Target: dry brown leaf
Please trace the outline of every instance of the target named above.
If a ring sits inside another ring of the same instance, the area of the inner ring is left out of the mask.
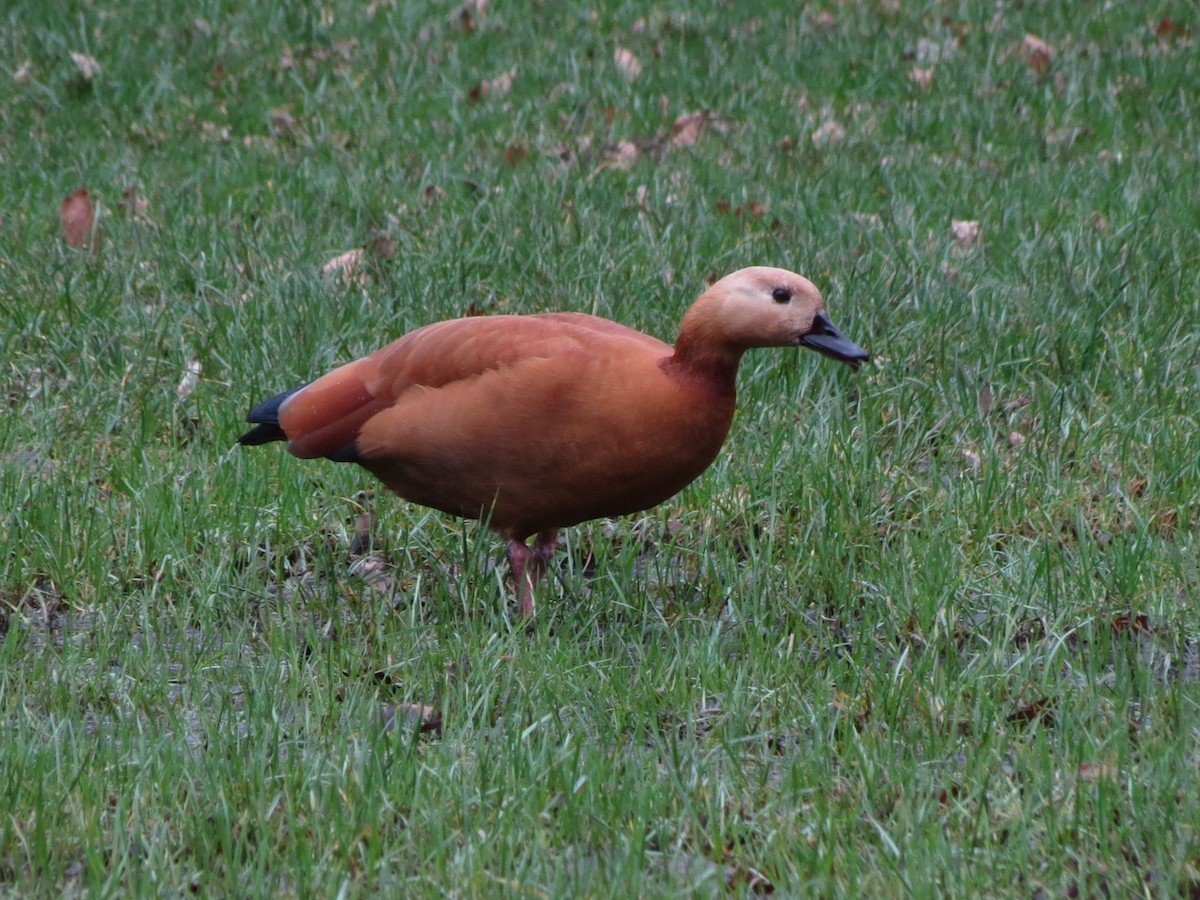
[[[822,10],[809,16],[809,22],[812,28],[817,31],[828,32],[833,31],[837,24],[837,20],[834,14],[828,10]]]
[[[101,68],[97,60],[92,56],[85,54],[71,51],[70,56],[80,75],[85,80],[90,81],[100,72]]]
[[[1177,23],[1169,17],[1163,17],[1155,27],[1155,35],[1160,40],[1164,40],[1170,38],[1183,38],[1188,36],[1189,32],[1186,27]]]
[[[766,207],[761,203],[753,199],[743,205],[733,206],[729,201],[721,200],[716,203],[715,207],[718,212],[724,214],[732,214],[735,218],[758,219],[766,212]]]
[[[630,170],[640,157],[640,150],[633,142],[625,140],[620,142],[611,150],[605,153],[606,163],[609,167],[624,171]]]
[[[147,212],[148,206],[148,201],[141,195],[136,187],[127,187],[122,192],[122,198],[118,204],[119,207],[135,215],[141,215]]]
[[[1114,635],[1120,635],[1125,633],[1142,634],[1152,633],[1155,629],[1151,626],[1149,618],[1146,614],[1124,614],[1113,617],[1111,624],[1111,630]]]
[[[192,357],[187,360],[183,376],[177,388],[177,398],[181,401],[187,398],[197,387],[202,370],[202,364],[198,358]]]
[[[727,864],[723,872],[723,876],[726,887],[736,892],[743,884],[750,893],[757,895],[769,895],[775,893],[775,887],[771,880],[760,870],[744,863],[735,858],[732,847],[726,849],[725,860]]]
[[[503,158],[505,163],[510,167],[514,167],[524,161],[528,156],[528,148],[522,144],[518,144],[506,148],[503,152]]]
[[[1026,705],[1022,706],[1005,718],[1010,724],[1027,725],[1036,721],[1046,726],[1054,727],[1055,723],[1055,702],[1052,698],[1043,696]]]
[[[991,412],[995,405],[995,399],[993,390],[990,383],[985,382],[979,390],[977,398],[977,404],[979,413],[981,417],[985,417]]]
[[[345,283],[362,283],[363,275],[360,270],[365,256],[365,251],[361,248],[355,248],[332,258],[319,269],[321,277],[339,277]]]
[[[643,68],[636,55],[627,49],[618,46],[614,52],[614,62],[618,70],[627,81],[631,83],[642,74]]]
[[[59,213],[60,221],[66,242],[72,247],[79,248],[90,247],[93,252],[97,251],[99,246],[98,233],[95,227],[95,209],[89,193],[85,187],[81,187],[61,201]]]
[[[458,18],[460,29],[467,34],[472,34],[482,23],[488,8],[488,0],[466,0],[460,8]]]
[[[517,72],[515,68],[490,80],[482,82],[480,87],[482,97],[493,97],[499,99],[506,97],[512,89]]]
[[[397,249],[395,243],[390,237],[385,234],[377,234],[369,240],[365,248],[366,253],[373,259],[378,260],[385,260],[390,259],[395,256]]]
[[[278,108],[271,111],[270,120],[274,136],[281,139],[294,140],[303,135],[304,130],[300,121],[284,108]]]
[[[422,733],[430,733],[437,738],[442,735],[443,722],[440,710],[430,705],[410,703],[403,703],[392,705],[386,705],[381,712],[385,730],[394,731],[401,722],[411,727],[415,727]]]
[[[1022,45],[1027,63],[1036,74],[1043,75],[1050,69],[1055,57],[1055,51],[1053,47],[1038,37],[1032,34],[1026,34]]]
[[[819,148],[830,148],[838,146],[844,141],[846,134],[845,129],[835,121],[831,119],[824,122],[814,131],[811,137],[812,143]]]
[[[647,185],[643,184],[637,187],[636,192],[636,204],[644,213],[650,213],[651,211],[648,201],[648,189]]]
[[[367,15],[369,19],[373,20],[381,9],[388,8],[395,8],[397,4],[397,0],[371,0],[367,8]]]
[[[1104,780],[1116,782],[1118,777],[1118,769],[1116,765],[1110,762],[1084,763],[1080,766],[1079,775],[1081,780],[1089,782]]]
[[[950,232],[954,243],[954,249],[959,252],[966,252],[974,248],[981,241],[981,228],[978,220],[952,220]]]
[[[909,79],[918,87],[922,89],[928,89],[932,84],[934,72],[933,68],[929,68],[913,67],[909,73]]]
[[[683,114],[677,118],[672,125],[668,135],[669,144],[674,150],[694,145],[698,140],[706,123],[706,114],[701,112]]]

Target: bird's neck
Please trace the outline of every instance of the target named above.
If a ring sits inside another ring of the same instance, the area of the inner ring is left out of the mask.
[[[675,346],[675,352],[661,361],[660,365],[668,375],[720,397],[733,397],[736,392],[736,373],[744,348],[731,346],[710,340],[705,340],[705,335],[698,335],[685,331],[680,334]]]

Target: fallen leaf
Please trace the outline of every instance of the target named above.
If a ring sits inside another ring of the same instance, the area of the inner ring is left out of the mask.
[[[365,249],[368,255],[372,258],[378,260],[385,260],[394,257],[396,253],[396,246],[394,241],[386,235],[377,235],[370,240]]]
[[[1156,514],[1154,521],[1156,526],[1160,533],[1168,536],[1174,534],[1178,525],[1179,517],[1177,511],[1173,509],[1165,509]]]
[[[950,808],[951,802],[958,799],[962,791],[960,785],[952,784],[949,788],[943,789],[937,793],[936,798],[940,806],[944,808]]]
[[[416,728],[420,733],[430,733],[436,737],[441,737],[443,726],[442,713],[433,706],[409,703],[385,705],[380,713],[385,731],[394,731],[400,723]]]
[[[528,157],[528,148],[524,145],[513,145],[505,149],[503,153],[504,163],[513,168]]]
[[[371,0],[367,8],[367,15],[369,19],[373,20],[381,9],[388,8],[395,8],[397,4],[397,0]]]
[[[1169,17],[1165,17],[1160,20],[1155,29],[1155,36],[1160,39],[1171,38],[1179,38],[1186,37],[1189,33],[1187,28],[1177,23]]]
[[[835,121],[831,119],[824,122],[814,131],[811,137],[812,143],[819,148],[831,148],[840,145],[846,137],[846,130]]]
[[[950,230],[954,245],[954,249],[959,252],[966,252],[974,248],[981,238],[981,228],[978,220],[952,220]]]
[[[90,81],[100,72],[101,68],[97,60],[92,56],[85,54],[71,51],[70,56],[80,75],[85,80]]]
[[[1051,68],[1055,55],[1055,51],[1053,47],[1033,34],[1026,34],[1022,45],[1027,63],[1036,74],[1043,75]]]
[[[275,138],[290,140],[294,140],[303,135],[303,127],[299,120],[284,108],[278,108],[270,112],[270,121]]]
[[[636,55],[627,49],[618,46],[614,52],[614,62],[618,70],[627,81],[631,83],[642,74],[643,68]]]
[[[640,150],[633,142],[625,140],[618,143],[615,148],[605,154],[606,163],[609,167],[624,171],[631,169],[636,162],[640,155]]]
[[[338,255],[326,262],[319,270],[322,277],[329,277],[338,276],[345,284],[361,280],[361,266],[365,256],[365,251],[361,248],[356,248]]]
[[[735,218],[759,219],[766,211],[765,206],[757,201],[753,200],[749,201],[744,205],[739,205],[734,207],[727,201],[717,201],[716,210],[723,214],[727,214],[732,213]]]
[[[927,68],[913,67],[909,73],[909,79],[918,87],[925,90],[931,86],[933,79],[933,68]]]
[[[994,393],[990,383],[985,382],[979,390],[977,398],[977,405],[980,416],[985,417],[991,412],[994,407],[995,403]]]
[[[1116,765],[1108,762],[1102,763],[1085,763],[1080,766],[1079,773],[1080,780],[1091,782],[1104,780],[1116,782],[1118,775],[1118,769]]]
[[[643,184],[637,187],[635,196],[637,205],[644,213],[650,213],[651,211],[648,201],[648,195],[649,191],[647,185]]]
[[[499,99],[506,97],[511,92],[517,72],[515,68],[481,84],[481,94],[485,97],[493,97]]]
[[[118,204],[119,208],[131,214],[135,217],[144,217],[148,207],[148,201],[141,195],[136,187],[127,187],[122,192],[122,197]]]
[[[1012,724],[1027,725],[1037,721],[1046,726],[1051,726],[1055,725],[1054,708],[1054,702],[1048,697],[1042,697],[1021,707],[1015,712],[1006,717],[1006,721]]]
[[[822,10],[809,17],[809,23],[814,30],[827,32],[831,31],[836,27],[837,21],[835,16],[830,10]]]
[[[488,0],[465,0],[459,12],[459,26],[464,33],[471,34],[481,25],[488,9]]]
[[[1060,128],[1053,128],[1047,131],[1044,139],[1048,145],[1064,144],[1069,146],[1084,138],[1090,137],[1092,133],[1091,128],[1083,127],[1064,126]]]
[[[1128,632],[1135,634],[1149,634],[1153,631],[1147,614],[1124,614],[1113,617],[1111,624],[1111,630],[1114,635],[1120,635]]]
[[[374,510],[373,495],[365,491],[361,491],[356,499],[357,510],[354,521],[354,532],[348,548],[348,555],[352,558],[367,556],[378,546],[379,542],[376,537],[378,521],[377,515]]]
[[[769,895],[774,893],[775,887],[769,878],[759,870],[734,859],[731,853],[726,853],[726,860],[727,864],[723,873],[724,882],[729,889],[736,891],[743,884],[751,893],[759,895]]]
[[[957,54],[957,43],[953,37],[948,37],[944,40],[936,40],[926,37],[918,38],[915,49],[908,54],[915,61],[918,66],[931,67],[935,64],[945,61]]]
[[[85,187],[81,187],[61,201],[59,213],[60,221],[66,242],[74,248],[83,248],[90,244],[91,252],[97,252],[99,244],[98,235],[95,225],[95,208],[89,193]]]
[[[668,143],[672,148],[677,149],[693,146],[698,140],[706,122],[706,115],[702,112],[682,114],[673,123],[668,134]]]
[[[193,357],[188,359],[185,365],[184,374],[177,388],[177,397],[180,402],[192,393],[198,384],[202,369],[202,364],[198,358]]]

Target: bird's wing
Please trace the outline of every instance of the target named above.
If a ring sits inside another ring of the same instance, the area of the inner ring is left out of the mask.
[[[445,387],[476,380],[484,375],[559,356],[569,360],[615,342],[668,354],[672,348],[654,338],[608,320],[579,313],[555,313],[542,315],[481,317],[444,321],[416,330],[371,355],[338,368],[286,398],[279,407],[279,424],[289,440],[289,452],[302,458],[323,457],[358,462],[353,445],[364,425],[378,414],[398,404],[408,391]]]

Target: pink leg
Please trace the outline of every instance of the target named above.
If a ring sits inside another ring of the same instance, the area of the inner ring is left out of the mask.
[[[550,530],[539,533],[532,548],[518,539],[510,539],[508,546],[508,556],[516,594],[521,610],[522,617],[528,619],[534,615],[534,590],[557,550],[557,530]]]

